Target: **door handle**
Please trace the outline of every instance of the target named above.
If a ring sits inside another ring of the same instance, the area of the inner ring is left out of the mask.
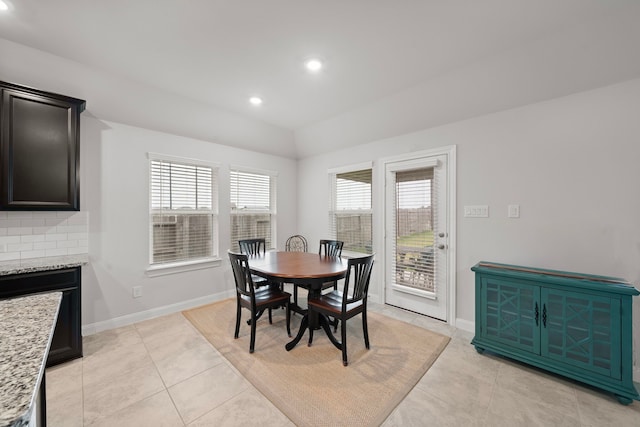
[[[543,326],[546,327],[547,319],[547,313],[546,304],[543,304],[543,312],[542,316]]]
[[[535,305],[535,323],[537,327],[539,324],[539,309],[538,302],[536,302]]]

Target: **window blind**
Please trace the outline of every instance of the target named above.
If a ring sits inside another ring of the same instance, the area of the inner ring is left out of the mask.
[[[437,228],[435,211],[437,196],[434,191],[434,171],[432,167],[414,170],[395,172],[396,197],[393,222],[395,226],[394,251],[396,255],[395,271],[398,284],[435,293],[435,281],[434,232]]]
[[[230,174],[231,233],[231,250],[239,252],[238,240],[254,238],[265,238],[265,249],[270,249],[274,247],[275,223],[275,187],[276,183],[275,176],[270,174],[245,171],[236,169],[231,169]]]
[[[343,250],[367,253],[372,253],[372,168],[354,171],[330,174],[332,187],[329,217],[330,231],[331,237],[344,242]]]
[[[209,166],[179,161],[154,158],[150,154],[150,220],[151,234],[150,264],[173,263],[217,256],[217,169]]]

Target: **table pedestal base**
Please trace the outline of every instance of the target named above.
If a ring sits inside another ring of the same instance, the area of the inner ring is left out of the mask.
[[[310,325],[309,316],[307,312],[302,319],[299,331],[294,339],[285,345],[286,350],[289,351],[295,347],[303,337],[306,330],[309,329],[309,340],[308,345],[311,345],[313,338],[313,330],[322,327],[333,345],[338,349],[342,351],[342,345],[335,337],[331,331],[330,322],[326,316],[322,314],[312,313],[318,315],[317,321],[320,325]]]

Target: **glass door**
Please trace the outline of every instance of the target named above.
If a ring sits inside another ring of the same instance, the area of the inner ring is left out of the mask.
[[[386,303],[443,320],[447,320],[447,293],[449,237],[447,204],[447,154],[443,154],[414,159],[385,163],[386,193],[385,200],[386,208],[386,241],[385,245],[386,283],[385,295]]]

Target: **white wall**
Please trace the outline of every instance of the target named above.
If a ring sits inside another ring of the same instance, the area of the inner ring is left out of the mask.
[[[81,115],[81,217],[89,221],[89,264],[82,269],[82,320],[84,333],[91,333],[233,294],[232,280],[228,274],[226,252],[229,246],[228,168],[231,164],[278,171],[278,211],[277,232],[278,246],[283,248],[286,237],[297,232],[297,166],[292,132],[151,87],[143,83],[120,78],[66,59],[0,38],[0,80],[30,86],[87,100],[87,110]],[[221,163],[220,190],[220,254],[224,261],[220,267],[152,278],[144,274],[148,264],[148,151]],[[0,253],[0,260],[33,255],[28,248],[31,237],[20,237],[22,246],[8,246],[15,243],[15,236],[5,236],[6,253]],[[75,239],[86,253],[86,238],[67,234],[67,242],[49,250],[50,254],[62,252]],[[15,228],[15,214],[0,214],[0,238],[4,229]],[[67,227],[69,218],[60,216],[42,220],[58,227]],[[143,297],[132,299],[132,286],[143,286]],[[35,218],[20,218],[20,224],[40,224],[40,214]],[[275,157],[261,152],[279,153]],[[75,227],[78,215],[71,218]],[[232,147],[249,147],[250,151]]]
[[[226,254],[230,244],[229,221],[229,164],[277,171],[277,246],[283,248],[285,239],[296,232],[297,165],[295,160],[238,149],[212,143],[100,120],[83,113],[81,121],[81,210],[89,212],[89,264],[83,268],[82,301],[84,332],[90,333],[221,298],[233,296],[234,287]],[[148,155],[149,151],[168,155],[199,159],[220,163],[219,189],[220,193],[219,231],[221,266],[205,269],[150,278],[145,273],[149,257],[148,180]],[[143,286],[142,298],[132,298],[133,286]]]
[[[383,157],[450,145],[457,145],[457,319],[470,322],[474,321],[474,279],[470,267],[482,260],[621,277],[626,278],[640,288],[640,166],[640,119],[640,78],[620,84],[409,134],[381,140],[301,160],[299,164],[300,195],[298,202],[300,231],[312,242],[326,235],[328,190],[327,169],[364,161],[376,161]],[[634,298],[634,338],[636,378],[640,378],[640,298]],[[461,213],[463,205],[489,204],[490,218],[464,218]],[[372,294],[383,296],[381,276],[375,272],[372,278]],[[520,204],[520,219],[507,219],[507,204]],[[382,238],[380,230],[374,230],[374,250],[382,255]],[[374,167],[374,182],[380,183],[379,170]],[[382,197],[379,187],[374,195]]]

